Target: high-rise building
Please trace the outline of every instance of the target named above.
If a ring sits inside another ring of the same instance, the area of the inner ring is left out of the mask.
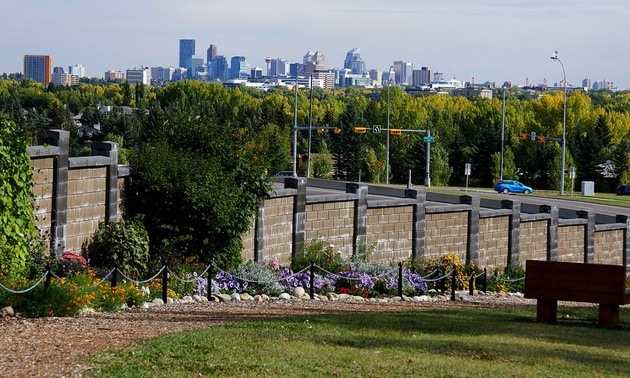
[[[80,78],[85,77],[85,67],[80,64],[72,66],[71,67],[70,65],[68,69],[70,74],[78,76]]]
[[[221,55],[217,55],[214,59],[209,66],[208,79],[213,80],[225,81],[229,78],[228,64],[227,59]]]
[[[326,72],[326,65],[325,56],[322,52],[318,51],[314,52],[309,51],[304,56],[303,60],[305,67],[305,73],[304,71],[305,76],[309,76],[315,72]]]
[[[190,78],[196,78],[200,73],[204,73],[206,70],[205,71],[205,66],[203,58],[199,57],[193,57],[192,59],[191,68],[193,72],[187,76]]]
[[[235,56],[231,58],[230,70],[229,79],[240,79],[244,78],[248,75],[247,68],[247,64],[244,56]]]
[[[151,76],[150,71],[148,67],[143,67],[139,68],[130,69],[126,70],[126,75],[127,81],[130,85],[141,83],[146,85],[150,85],[152,83],[150,82]]]
[[[263,76],[263,68],[259,67],[253,67],[250,71],[250,78],[253,79],[261,79]]]
[[[24,55],[24,77],[28,79],[29,78],[41,83],[47,85],[51,82],[52,74],[52,57],[49,55]]]
[[[286,77],[289,73],[289,65],[287,60],[283,58],[279,58],[270,60],[270,68],[269,77]]]
[[[425,86],[431,84],[434,80],[434,76],[433,72],[426,67],[423,67],[419,70],[413,70],[412,85],[417,87],[421,86]]]
[[[209,62],[210,62],[215,59],[218,53],[217,45],[211,44],[207,50],[207,57],[206,61]]]
[[[151,73],[151,80],[159,82],[170,81],[173,79],[173,75],[175,71],[175,67],[163,67],[160,66],[156,67],[151,67],[150,71]]]
[[[179,44],[179,67],[186,68],[188,74],[191,78],[193,74],[192,65],[192,60],[195,53],[195,39],[180,39]]]
[[[344,62],[344,68],[349,69],[351,74],[355,74],[360,75],[366,72],[366,66],[364,61],[361,57],[359,48],[355,48],[347,52]]]

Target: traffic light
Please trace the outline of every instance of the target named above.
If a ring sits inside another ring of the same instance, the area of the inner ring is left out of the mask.
[[[545,137],[543,136],[538,136],[537,138],[537,142],[542,143],[546,142],[545,141]]]
[[[325,132],[326,131],[322,128],[318,128],[317,131],[318,134],[321,134]]]
[[[402,133],[402,129],[390,129],[390,135],[401,135]]]
[[[526,133],[520,133],[519,138],[521,140],[526,140],[528,136]]]
[[[334,133],[335,134],[339,134],[341,133],[341,129],[336,127],[336,129],[335,127],[333,131]]]
[[[355,127],[354,129],[354,133],[359,134],[364,134],[366,132],[366,128],[364,127]]]

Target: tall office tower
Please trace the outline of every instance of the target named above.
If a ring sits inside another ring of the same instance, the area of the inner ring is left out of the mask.
[[[282,58],[279,58],[270,60],[270,72],[269,77],[285,77],[289,74],[290,68],[288,63],[286,59]]]
[[[405,62],[403,66],[403,73],[402,77],[403,79],[402,83],[406,85],[411,85],[413,80],[413,63],[411,62]]]
[[[260,67],[252,67],[250,71],[250,78],[253,79],[261,79],[263,76],[263,69]]]
[[[382,76],[383,75],[381,71],[376,69],[371,69],[369,72],[369,78],[373,81],[371,82],[376,83],[377,86],[382,84]]]
[[[56,85],[70,86],[71,84],[71,80],[70,75],[65,72],[63,67],[54,67],[53,69],[52,76],[52,80],[50,81]]]
[[[229,79],[241,79],[246,77],[248,73],[247,70],[247,64],[244,56],[235,56],[231,58],[230,70]]]
[[[325,56],[322,52],[318,51],[314,53],[309,51],[304,57],[303,59],[305,66],[305,76],[309,76],[315,72],[322,72],[326,71],[326,67]]]
[[[197,77],[199,73],[201,73],[205,72],[205,66],[203,58],[199,57],[193,57],[192,59],[191,68],[193,72],[188,76],[192,78],[193,78]]]
[[[75,75],[81,78],[86,76],[85,73],[85,67],[80,64],[72,66],[69,66],[69,72],[71,75]]]
[[[147,67],[140,67],[142,68],[126,69],[126,78],[128,83],[132,85],[141,83],[145,85],[151,85],[151,78],[150,69]]]
[[[209,65],[210,70],[208,73],[208,79],[213,80],[225,81],[229,78],[228,64],[227,59],[221,55],[217,55],[210,66]]]
[[[393,69],[395,76],[388,79],[391,82],[397,84],[402,83],[403,72],[404,62],[402,61],[395,61],[393,65]]]
[[[216,55],[217,57],[218,50],[216,45],[212,44],[211,44],[207,50],[207,57],[206,61],[209,62],[210,62],[215,59]]]
[[[431,84],[434,81],[433,76],[433,72],[426,67],[423,67],[419,70],[413,70],[413,74],[412,83],[413,86],[423,86]]]
[[[45,85],[47,85],[51,82],[52,74],[52,57],[49,55],[24,55],[24,77],[32,79]]]
[[[347,52],[344,62],[344,68],[349,69],[351,74],[363,74],[366,70],[365,62],[361,57],[359,48],[355,48]]]
[[[195,53],[195,40],[191,39],[180,39],[179,54],[179,67],[186,68],[187,70],[188,77],[194,76],[194,71],[192,68],[192,60]]]
[[[305,65],[300,63],[291,63],[289,67],[289,75],[294,78],[299,77],[304,77],[305,75]]]
[[[104,73],[104,79],[107,80],[111,80],[124,79],[125,77],[123,72],[121,71],[117,71],[109,70]]]

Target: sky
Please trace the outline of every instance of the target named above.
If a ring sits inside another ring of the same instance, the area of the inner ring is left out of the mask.
[[[346,52],[358,47],[368,69],[386,70],[396,61],[412,62],[415,70],[424,67],[443,73],[444,78],[482,83],[488,81],[501,85],[505,80],[517,85],[561,82],[563,78],[562,66],[549,58],[557,50],[570,85],[580,86],[583,79],[612,81],[620,89],[630,89],[630,0],[273,0],[150,0],[80,0],[2,0],[0,5],[3,15],[0,25],[0,72],[22,72],[24,54],[52,55],[53,66],[83,65],[88,76],[102,77],[107,70],[121,71],[142,66],[178,66],[179,39],[196,39],[196,56],[205,57],[209,44],[217,45],[219,54],[229,58],[236,55],[245,56],[252,67],[266,68],[265,57],[286,58],[290,63],[300,62],[308,50],[324,52],[328,69],[342,67]]]

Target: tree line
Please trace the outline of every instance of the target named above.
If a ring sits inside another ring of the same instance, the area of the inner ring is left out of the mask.
[[[503,178],[520,180],[537,189],[559,189],[561,146],[555,141],[536,142],[529,138],[529,133],[555,138],[561,138],[564,100],[562,91],[526,92],[519,88],[506,89],[504,122],[501,89],[496,90],[493,99],[407,93],[403,88],[376,89],[350,88],[337,90],[277,88],[267,91],[241,87],[230,89],[218,84],[184,81],[158,88],[124,83],[95,84],[83,83],[73,87],[43,86],[30,80],[0,80],[0,117],[11,122],[32,144],[40,131],[52,128],[69,130],[74,155],[89,154],[90,141],[111,140],[120,143],[122,160],[134,168],[134,201],[130,201],[127,211],[130,216],[142,216],[151,237],[152,249],[163,255],[170,251],[192,255],[221,250],[226,264],[237,258],[240,248],[240,234],[248,230],[259,202],[269,190],[274,172],[292,170],[294,122],[301,127],[312,125],[312,133],[301,129],[297,134],[297,152],[304,162],[311,163],[310,175],[351,181],[386,182],[386,130],[379,134],[370,132],[374,125],[392,129],[430,131],[436,142],[431,143],[431,181],[433,185],[464,186],[464,164],[472,163],[469,186],[490,187],[498,180],[501,169],[501,148],[503,144]],[[567,138],[566,167],[576,167],[576,181],[594,181],[598,191],[612,190],[617,184],[630,182],[630,92],[600,91],[596,92],[570,91],[567,100],[566,134]],[[424,183],[426,147],[423,132],[404,132],[390,136],[389,161],[389,183],[407,183],[409,170],[414,183]],[[357,127],[365,127],[367,132],[359,135],[353,131]],[[565,190],[572,190],[573,181],[566,179]],[[505,139],[501,140],[503,123]]]

